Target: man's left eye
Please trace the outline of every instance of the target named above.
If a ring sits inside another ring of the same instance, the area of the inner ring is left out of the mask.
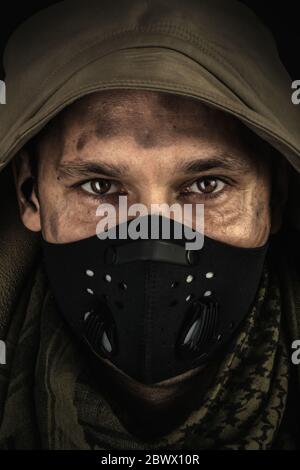
[[[216,193],[221,191],[224,187],[225,186],[225,182],[218,178],[212,177],[204,177],[197,180],[191,185],[187,188],[187,192],[206,194]]]
[[[83,189],[83,190],[91,194],[96,195],[103,195],[110,194],[114,193],[118,191],[118,187],[117,184],[111,181],[102,179],[103,180],[99,179],[97,180],[93,180],[86,182],[79,186]]]

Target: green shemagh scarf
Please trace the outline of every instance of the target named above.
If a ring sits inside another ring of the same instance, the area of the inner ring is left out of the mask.
[[[281,296],[277,277],[265,267],[255,303],[243,326],[223,358],[217,373],[207,391],[199,408],[192,411],[188,418],[169,433],[159,438],[148,440],[141,439],[126,430],[101,393],[101,387],[94,390],[79,381],[82,370],[87,369],[80,348],[60,316],[48,286],[43,268],[39,267],[28,284],[27,296],[20,303],[10,327],[7,344],[11,366],[10,370],[1,368],[0,400],[2,419],[0,430],[0,449],[126,449],[130,450],[173,449],[270,449],[278,437],[278,431],[286,408],[289,371],[289,360],[280,327],[281,317]],[[93,437],[91,440],[87,429],[93,429]]]

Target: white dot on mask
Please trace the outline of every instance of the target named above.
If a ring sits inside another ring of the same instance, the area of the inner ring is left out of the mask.
[[[111,282],[112,280],[112,279],[111,275],[107,274],[105,275],[105,279],[107,282]]]
[[[186,278],[186,282],[188,283],[191,283],[193,281],[194,277],[194,276],[190,274],[190,276],[189,274]]]
[[[213,272],[207,272],[206,275],[207,280],[208,279],[213,278],[214,274]]]
[[[205,297],[211,296],[212,292],[210,291],[205,291],[204,294]]]
[[[84,321],[86,321],[89,316],[90,316],[91,312],[86,312],[84,315]]]
[[[91,270],[87,269],[86,271],[86,275],[90,277],[93,277],[94,276],[94,272]]]
[[[92,295],[94,294],[93,290],[89,288],[87,288],[87,292]]]

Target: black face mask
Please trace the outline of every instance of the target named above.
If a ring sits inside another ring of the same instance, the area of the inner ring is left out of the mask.
[[[46,269],[54,295],[63,315],[78,337],[84,341],[96,356],[107,359],[132,378],[144,384],[151,384],[173,377],[196,367],[208,361],[225,346],[250,310],[256,294],[268,245],[257,248],[238,248],[204,236],[204,246],[199,250],[186,250],[185,244],[195,232],[191,229],[168,219],[171,226],[171,239],[165,240],[160,236],[156,239],[121,240],[108,238],[101,241],[97,235],[75,242],[63,244],[54,244],[42,241]],[[183,239],[173,237],[179,225],[180,230],[184,227]],[[162,222],[163,216],[148,216],[150,229],[152,217],[158,217]]]

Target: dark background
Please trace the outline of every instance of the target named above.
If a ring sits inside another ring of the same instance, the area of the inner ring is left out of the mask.
[[[279,53],[282,61],[293,79],[300,79],[300,0],[293,1],[289,0],[276,2],[259,0],[239,0],[251,8],[271,30],[277,42]],[[57,2],[53,0],[27,1],[23,3],[13,0],[1,4],[0,35],[0,56],[2,60],[3,49],[8,37],[16,26],[37,11]],[[4,79],[4,73],[1,59],[0,68],[0,78]],[[111,0],[116,2],[117,5],[117,0]]]

